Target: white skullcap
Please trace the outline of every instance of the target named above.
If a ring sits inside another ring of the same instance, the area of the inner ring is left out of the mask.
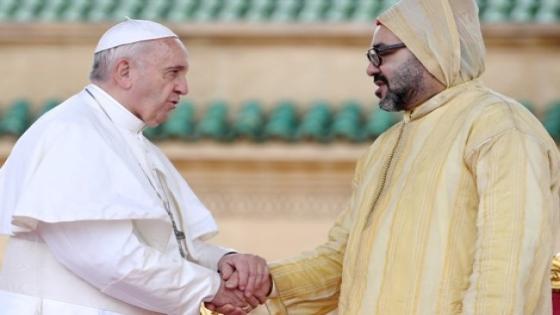
[[[115,25],[105,32],[100,39],[95,50],[95,53],[108,49],[123,45],[129,44],[137,42],[165,38],[174,37],[178,38],[179,37],[168,28],[158,23],[146,20],[128,19]]]

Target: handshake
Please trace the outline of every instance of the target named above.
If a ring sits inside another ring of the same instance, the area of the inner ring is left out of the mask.
[[[262,258],[256,255],[232,253],[222,257],[218,263],[218,271],[221,276],[221,284],[219,289],[214,297],[211,301],[204,303],[207,309],[227,315],[244,315],[265,302],[272,289],[272,281],[266,261]]]

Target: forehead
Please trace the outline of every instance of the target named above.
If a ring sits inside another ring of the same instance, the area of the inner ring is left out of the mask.
[[[173,38],[165,38],[167,39],[155,40],[149,54],[148,58],[155,64],[167,66],[185,66],[186,68],[188,54],[186,48],[179,39]]]
[[[391,44],[400,43],[401,41],[393,32],[383,25],[378,25],[375,30],[373,36],[372,42],[372,46],[380,44],[390,45]]]

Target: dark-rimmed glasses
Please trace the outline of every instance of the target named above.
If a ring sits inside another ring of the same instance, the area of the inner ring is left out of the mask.
[[[390,53],[398,49],[406,47],[407,46],[403,43],[397,43],[399,44],[390,45],[379,47],[373,47],[367,50],[367,51],[366,55],[368,59],[375,67],[379,67],[382,63],[382,56],[388,55]]]

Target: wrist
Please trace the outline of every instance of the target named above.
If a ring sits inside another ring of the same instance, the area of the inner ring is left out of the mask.
[[[222,256],[219,260],[217,264],[217,271],[220,275],[221,274],[221,270],[222,266],[221,266],[224,259],[225,258],[230,255],[237,254],[239,252],[231,251],[222,255]]]
[[[223,280],[222,282],[221,276],[216,273],[212,273],[208,278],[210,286],[207,292],[201,301],[205,302],[212,302],[223,290]]]

